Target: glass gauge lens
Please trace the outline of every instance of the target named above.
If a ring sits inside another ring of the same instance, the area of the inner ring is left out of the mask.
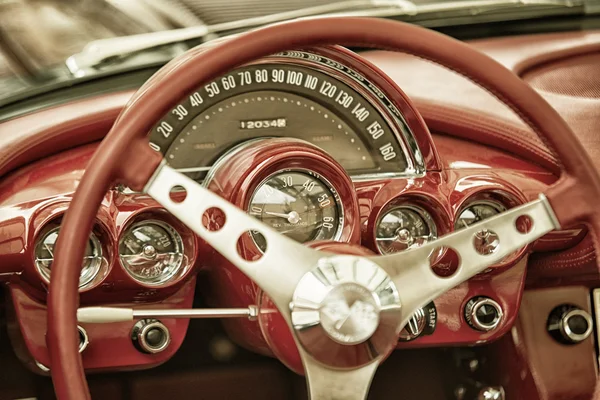
[[[412,206],[401,206],[388,210],[379,221],[376,230],[376,241],[379,251],[383,254],[389,254],[420,246],[437,237],[437,230],[435,224],[429,214],[424,210],[420,208]]]
[[[506,207],[499,203],[487,201],[478,201],[470,204],[461,211],[456,221],[454,229],[457,230],[467,227],[506,211]]]
[[[250,201],[249,208],[249,213],[281,233],[301,243],[317,240],[334,240],[338,238],[343,222],[342,206],[338,195],[332,187],[324,180],[308,173],[293,171],[281,172],[271,176],[258,186]],[[262,252],[267,248],[264,237],[259,232],[253,232],[252,237]]]
[[[60,227],[56,227],[46,232],[37,242],[35,246],[35,265],[45,280],[49,282],[51,273],[51,268],[54,258],[54,247],[57,241]],[[102,264],[102,247],[100,242],[94,234],[91,234],[86,246],[82,269],[79,281],[79,287],[82,288],[93,280],[97,275]]]
[[[174,228],[163,222],[149,220],[137,223],[126,230],[119,243],[119,254],[122,264],[130,275],[142,283],[156,285],[165,283],[174,277],[181,269],[183,262],[183,245],[181,237]]]

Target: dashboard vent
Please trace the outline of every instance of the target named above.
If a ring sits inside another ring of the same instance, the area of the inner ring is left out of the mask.
[[[549,92],[572,97],[589,98],[600,98],[600,53],[588,53],[590,54],[580,55],[543,64],[527,71],[521,77],[533,87],[538,90]]]

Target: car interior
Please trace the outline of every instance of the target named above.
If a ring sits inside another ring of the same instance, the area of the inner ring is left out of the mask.
[[[600,326],[600,207],[600,14],[599,0],[79,0],[0,0],[0,400],[165,399],[217,399],[600,400],[598,377]]]

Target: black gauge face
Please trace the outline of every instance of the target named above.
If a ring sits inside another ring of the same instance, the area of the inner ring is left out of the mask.
[[[402,206],[392,209],[385,213],[378,223],[376,233],[376,241],[378,248],[382,254],[388,254],[397,252],[422,245],[437,237],[437,229],[432,219],[428,213],[420,208],[411,206]]]
[[[35,248],[35,264],[38,270],[47,282],[50,280],[51,272],[51,268],[54,258],[54,248],[58,238],[60,228],[56,227],[46,232],[37,242]],[[82,288],[91,282],[97,275],[103,262],[102,255],[102,247],[100,242],[94,234],[90,234],[90,238],[86,244],[82,269],[79,281],[79,287]]]
[[[121,239],[119,245],[119,253],[121,261],[126,270],[137,280],[147,284],[161,284],[168,281],[180,271],[183,259],[183,246],[181,237],[172,227],[165,223],[157,221],[144,221],[134,225],[127,230]]]
[[[488,201],[478,201],[470,204],[460,212],[455,224],[455,230],[458,230],[467,227],[506,211],[506,207],[499,203]]]
[[[251,199],[248,210],[250,214],[272,227],[279,232],[301,243],[317,240],[329,240],[336,239],[342,227],[342,208],[339,197],[332,187],[322,179],[306,172],[288,171],[274,174],[257,187]],[[260,233],[256,232],[251,234],[259,248],[264,251],[266,247],[265,239]]]
[[[307,66],[289,63],[254,64],[239,68],[189,94],[154,127],[150,137],[153,147],[162,152],[170,165],[190,175],[193,179],[202,180],[210,166],[222,155],[237,144],[256,138],[287,137],[302,139],[318,146],[331,155],[354,176],[378,173],[411,173],[413,166],[408,162],[400,137],[410,136],[407,127],[398,119],[399,126],[393,129],[388,122],[390,118],[389,107],[383,104],[384,96],[365,81],[338,73],[335,77]]]

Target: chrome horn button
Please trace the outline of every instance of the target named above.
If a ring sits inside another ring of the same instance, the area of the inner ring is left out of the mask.
[[[379,306],[376,297],[365,287],[352,282],[348,282],[335,286],[324,299],[320,308],[320,321],[326,333],[334,340],[342,344],[357,344],[365,341],[374,333],[379,323]]]
[[[375,263],[365,258],[344,255],[321,258],[317,266],[302,277],[296,288],[291,305],[291,319],[296,336],[303,349],[320,362],[335,367],[359,367],[390,351],[397,341],[401,319],[401,307],[397,289],[386,272]]]

